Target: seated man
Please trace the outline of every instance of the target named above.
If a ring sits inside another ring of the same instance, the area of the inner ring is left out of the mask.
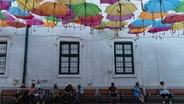
[[[64,103],[73,102],[74,99],[72,98],[74,97],[73,92],[73,87],[70,83],[65,87],[63,97],[64,101],[63,99]]]
[[[111,85],[108,90],[109,90],[109,94],[111,102],[112,103],[117,102],[117,89],[114,84],[115,83],[111,83]]]
[[[144,104],[144,97],[141,91],[141,87],[139,86],[139,82],[136,82],[136,83],[133,89],[134,96],[139,99],[142,103],[143,104]]]
[[[15,94],[16,103],[20,102],[21,99],[27,96],[28,92],[28,91],[24,83],[19,87],[18,88],[16,95]]]

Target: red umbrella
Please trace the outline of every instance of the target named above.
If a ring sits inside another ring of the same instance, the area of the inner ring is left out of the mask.
[[[96,26],[101,24],[101,21],[103,18],[104,17],[100,14],[92,16],[80,16],[79,19],[80,20],[82,24],[89,26]]]
[[[16,28],[21,28],[27,26],[23,23],[18,21],[10,21],[12,22],[7,22],[8,25]]]
[[[184,15],[182,14],[170,14],[166,16],[162,22],[165,23],[171,23],[180,22],[184,21]]]
[[[163,31],[167,31],[170,30],[171,26],[169,27],[153,27],[148,30],[149,33],[155,33]]]
[[[29,25],[42,25],[44,22],[42,20],[35,18],[27,20],[26,19],[26,23]]]

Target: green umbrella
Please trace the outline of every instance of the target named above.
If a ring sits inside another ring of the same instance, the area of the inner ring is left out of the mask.
[[[75,4],[77,5],[72,5],[72,12],[77,16],[91,16],[99,14],[101,11],[100,9],[97,5],[92,3],[84,2],[85,3]]]
[[[4,14],[0,12],[0,19],[4,20],[8,18],[4,15]]]
[[[60,20],[53,16],[45,16],[45,18],[46,20],[56,22],[60,22]]]
[[[184,12],[184,0],[179,4],[179,6],[173,11],[180,12]]]

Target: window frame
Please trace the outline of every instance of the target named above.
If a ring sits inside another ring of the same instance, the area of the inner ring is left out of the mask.
[[[8,42],[6,41],[0,41],[0,44],[5,44],[6,46],[6,53],[5,54],[1,54],[0,52],[0,57],[3,56],[1,57],[5,57],[5,63],[4,61],[5,65],[4,64],[5,68],[4,66],[4,72],[1,73],[0,71],[0,75],[5,75],[6,73],[6,67],[7,63],[6,65],[7,61],[7,54]]]
[[[60,45],[59,50],[60,48],[59,53],[59,75],[79,75],[80,71],[79,68],[80,70],[80,42],[76,41],[60,41],[59,43]],[[66,73],[61,71],[61,67],[62,69],[61,64],[61,58],[62,56],[69,57],[68,64],[69,64],[68,67],[68,72]],[[77,65],[77,72],[76,73],[72,73],[70,69],[71,67],[70,66],[71,62],[70,61],[71,57],[77,57],[78,58],[77,62],[78,60]],[[61,52],[62,48],[62,45],[64,44],[68,44],[69,46],[69,54],[62,54],[62,50]],[[78,48],[78,54],[71,54],[71,45],[74,45],[72,44],[77,44]]]
[[[131,75],[135,74],[134,63],[134,59],[133,46],[133,42],[128,42],[130,41],[124,42],[116,41],[118,42],[114,42],[114,62],[115,74],[118,75],[126,75],[130,74]],[[131,63],[132,65],[131,69],[132,67],[132,72],[126,72],[125,69],[126,68],[128,67],[125,67],[125,57],[131,57],[132,61]],[[123,72],[117,72],[117,67],[116,63],[117,63],[116,59],[118,56],[123,58]],[[125,50],[124,46],[127,45],[131,45],[131,54],[125,54],[124,52]],[[123,53],[121,54],[116,54],[116,45],[122,45],[122,49]]]

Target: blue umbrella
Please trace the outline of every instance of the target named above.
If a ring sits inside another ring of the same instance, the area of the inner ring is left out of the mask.
[[[135,20],[131,23],[132,26],[137,27],[143,27],[152,25],[154,22],[154,20],[143,20],[140,18],[139,18]]]
[[[166,12],[170,10],[175,10],[173,9],[177,8],[181,1],[179,0],[149,0],[148,2],[144,4],[143,10],[150,13],[155,13]]]
[[[169,27],[173,25],[174,24],[169,24],[167,23],[163,24],[161,19],[160,19],[156,21],[154,21],[153,26],[153,27],[160,28],[165,27]]]
[[[9,13],[15,16],[30,16],[31,14],[30,15],[29,11],[21,9],[22,8],[16,7],[10,7],[8,11]]]

